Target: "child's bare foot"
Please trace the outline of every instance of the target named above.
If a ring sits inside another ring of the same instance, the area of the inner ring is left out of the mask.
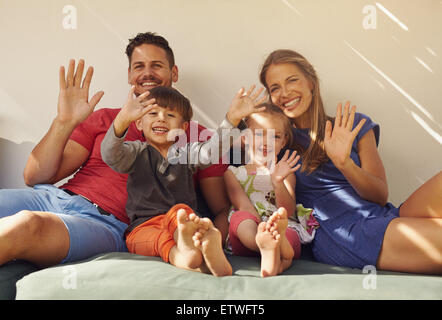
[[[232,268],[223,251],[222,244],[222,236],[219,230],[215,228],[211,220],[207,218],[200,218],[200,227],[193,237],[194,245],[201,250],[205,263],[207,267],[214,276],[223,276],[232,275]]]
[[[269,228],[269,230],[273,228],[274,231],[275,227],[278,231],[278,233],[284,235],[288,225],[288,220],[286,208],[281,207],[271,215],[267,221],[267,228]]]
[[[176,237],[175,238],[176,245],[169,256],[172,264],[178,267],[186,269],[194,269],[199,267],[203,263],[203,258],[200,250],[195,247],[192,237],[200,226],[200,218],[193,213],[187,215],[187,212],[183,209],[179,209],[177,213],[177,229],[175,233]]]
[[[270,232],[277,231],[281,237],[281,259],[292,260],[294,256],[294,251],[287,238],[286,237],[286,232],[288,225],[288,217],[286,209],[281,207],[270,216],[267,222],[267,227]]]
[[[277,275],[280,271],[281,258],[280,249],[281,236],[279,234],[277,230],[270,231],[270,225],[266,222],[261,222],[258,226],[258,228],[255,240],[258,247],[259,247],[261,255],[261,276],[264,277],[273,276]]]

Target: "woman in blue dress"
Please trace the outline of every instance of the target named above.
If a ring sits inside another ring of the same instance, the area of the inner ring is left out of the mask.
[[[376,266],[378,269],[418,273],[442,274],[442,171],[437,174],[418,189],[398,208],[387,202],[388,192],[385,171],[377,149],[380,127],[365,115],[356,112],[356,106],[351,107],[348,101],[342,109],[342,104],[338,105],[336,117],[332,118],[325,114],[319,90],[319,80],[313,67],[303,56],[291,50],[276,50],[268,56],[261,70],[260,79],[267,90],[273,103],[280,107],[293,122],[296,148],[302,155],[302,168],[296,172],[296,201],[314,209],[314,214],[320,225],[312,245],[313,254],[318,261],[326,263],[361,269],[368,265]]]

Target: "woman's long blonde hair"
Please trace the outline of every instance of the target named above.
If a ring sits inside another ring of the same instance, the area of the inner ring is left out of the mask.
[[[327,120],[332,120],[332,118],[326,115],[320,93],[319,82],[316,72],[308,60],[298,53],[292,50],[285,49],[281,49],[272,52],[265,61],[261,69],[260,76],[260,80],[270,96],[270,91],[266,82],[266,73],[271,65],[287,63],[291,63],[296,65],[313,86],[312,93],[312,99],[310,107],[307,111],[310,119],[310,126],[309,124],[311,142],[306,149],[301,148],[298,152],[302,154],[303,165],[301,171],[312,172],[322,164],[329,160],[324,147],[325,125]],[[296,149],[300,148],[297,143]]]

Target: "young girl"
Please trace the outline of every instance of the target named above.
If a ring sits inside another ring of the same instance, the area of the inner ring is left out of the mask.
[[[314,214],[321,226],[316,233],[312,246],[314,256],[320,262],[362,269],[366,265],[376,266],[380,269],[406,272],[442,274],[442,173],[440,172],[421,186],[398,208],[387,202],[388,192],[385,171],[377,149],[379,138],[379,126],[368,117],[355,111],[355,105],[350,110],[350,102],[346,103],[344,109],[339,103],[335,119],[328,117],[325,113],[319,89],[319,80],[313,67],[302,55],[291,50],[276,50],[268,56],[261,70],[260,79],[270,95],[272,102],[280,108],[293,122],[294,139],[301,147],[297,150],[302,156],[302,168],[296,172],[296,192],[297,200],[314,209]]]
[[[249,160],[246,165],[237,167],[230,166],[224,175],[227,191],[234,210],[230,213],[229,243],[234,254],[246,256],[261,254],[261,276],[265,277],[279,274],[291,265],[293,258],[298,258],[300,254],[300,242],[306,243],[312,240],[316,224],[310,210],[306,210],[299,206],[298,215],[300,222],[296,222],[293,216],[296,210],[294,193],[295,183],[295,177],[294,173],[301,165],[296,165],[299,159],[295,151],[289,156],[288,150],[278,163],[277,156],[286,145],[290,145],[292,139],[290,120],[276,107],[270,104],[263,104],[266,109],[262,113],[249,116],[245,121],[247,128],[247,135],[242,136],[243,142],[249,141],[246,150]]]

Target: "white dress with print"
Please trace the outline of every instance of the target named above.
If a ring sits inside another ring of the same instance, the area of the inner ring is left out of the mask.
[[[258,169],[256,173],[252,174],[248,174],[247,169],[243,166],[238,167],[230,166],[227,168],[233,173],[247,195],[257,212],[261,217],[262,221],[267,221],[270,216],[277,210],[275,193],[272,184],[269,170],[265,169]],[[312,209],[305,208],[300,204],[296,204],[296,212],[288,212],[289,219],[288,226],[296,231],[300,238],[301,243],[305,244],[310,242],[313,240],[316,230],[319,225],[312,213]],[[229,223],[231,216],[235,211],[233,207],[229,215]]]

